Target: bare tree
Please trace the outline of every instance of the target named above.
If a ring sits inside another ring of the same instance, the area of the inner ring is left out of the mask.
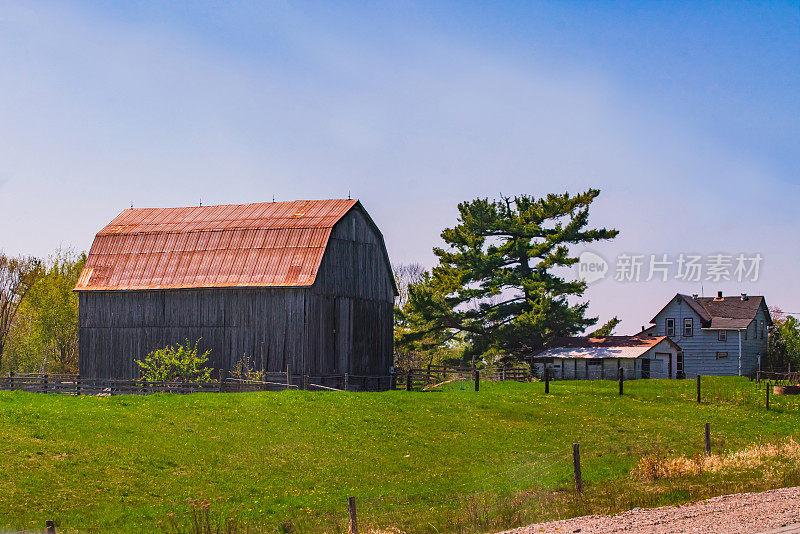
[[[768,307],[772,319],[774,323],[783,323],[786,319],[787,315],[781,308],[776,306]]]
[[[12,258],[0,253],[0,364],[2,364],[2,356],[9,333],[17,311],[21,302],[38,277],[41,263],[39,259],[22,257]]]
[[[420,263],[411,263],[409,264],[397,264],[392,266],[393,272],[397,286],[399,295],[396,299],[396,305],[402,308],[408,300],[408,285],[419,282],[425,272],[425,268]]]

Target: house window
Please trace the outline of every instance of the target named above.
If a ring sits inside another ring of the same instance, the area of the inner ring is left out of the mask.
[[[675,335],[675,319],[673,318],[667,318],[666,321],[665,335],[669,337],[674,337]]]
[[[760,324],[760,339],[764,339],[765,330],[764,321],[761,321]]]
[[[717,352],[716,354],[716,358],[717,360],[722,359],[726,359],[728,356],[728,352]]]
[[[744,329],[744,340],[746,341],[748,339],[749,325],[748,328]]]
[[[727,341],[727,331],[725,330],[721,330],[719,331],[718,332],[718,341],[723,342]]]
[[[692,337],[693,335],[693,318],[685,318],[684,321],[684,329],[683,336],[686,337]]]
[[[678,352],[677,355],[676,364],[676,368],[677,376],[680,377],[683,375],[684,371],[684,355],[682,352]]]

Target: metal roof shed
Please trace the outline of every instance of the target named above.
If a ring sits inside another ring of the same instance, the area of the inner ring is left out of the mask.
[[[677,376],[678,356],[681,352],[680,347],[667,337],[609,336],[605,337],[579,337],[559,338],[550,343],[547,348],[529,357],[533,365],[542,370],[546,365],[553,373],[554,378],[573,379],[617,379],[619,367],[623,369],[627,378],[673,378]]]

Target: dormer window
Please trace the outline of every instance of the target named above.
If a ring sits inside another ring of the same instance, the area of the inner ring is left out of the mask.
[[[665,331],[665,335],[668,337],[674,337],[675,335],[675,319],[673,318],[667,318],[666,320]]]
[[[725,330],[719,330],[718,333],[718,341],[723,342],[727,341],[727,331]]]
[[[683,337],[693,337],[693,318],[685,318],[684,320],[683,333]]]

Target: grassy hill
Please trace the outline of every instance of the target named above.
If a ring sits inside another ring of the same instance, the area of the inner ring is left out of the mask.
[[[630,474],[643,457],[692,456],[703,450],[703,424],[710,421],[714,451],[743,449],[758,443],[773,443],[799,432],[800,398],[772,397],[772,411],[764,410],[763,391],[741,378],[704,378],[704,404],[694,403],[694,381],[626,381],[626,395],[618,397],[615,382],[555,382],[545,397],[542,384],[484,383],[476,394],[468,383],[452,384],[446,391],[368,393],[294,392],[246,394],[165,395],[75,398],[13,392],[0,392],[0,528],[41,528],[47,519],[54,519],[60,531],[140,531],[195,532],[194,521],[234,531],[296,532],[345,530],[347,496],[356,496],[361,524],[413,532],[472,532],[573,515],[685,501],[728,492],[800,484],[796,463],[775,464],[767,477],[759,466],[652,481],[639,480]],[[572,442],[581,444],[585,493],[581,500],[572,493]]]

